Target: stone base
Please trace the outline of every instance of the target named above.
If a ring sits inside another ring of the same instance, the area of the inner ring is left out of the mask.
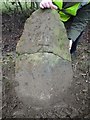
[[[68,61],[64,60],[61,58],[53,54],[47,53],[35,53],[37,54],[33,54],[29,55],[27,54],[20,56],[16,62],[16,81],[20,84],[16,87],[16,91],[18,96],[23,102],[29,106],[35,107],[50,107],[51,105],[55,106],[57,103],[58,102],[63,102],[63,99],[65,95],[65,93],[70,86],[72,81],[72,70],[71,63]]]

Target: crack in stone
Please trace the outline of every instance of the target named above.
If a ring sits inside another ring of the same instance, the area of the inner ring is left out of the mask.
[[[17,57],[24,55],[28,54],[27,55],[39,54],[41,53],[42,54],[46,53],[51,54],[52,54],[64,60],[68,60],[66,61],[71,62],[69,60],[65,59],[57,54],[51,51],[44,51],[40,52],[41,47],[37,52],[31,53],[27,52],[25,53],[21,53],[21,54],[17,52],[15,53],[19,56]]]

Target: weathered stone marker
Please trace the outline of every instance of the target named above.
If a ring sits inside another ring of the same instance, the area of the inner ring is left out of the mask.
[[[24,30],[19,42],[18,42],[16,51],[19,55],[16,60],[16,76],[15,80],[19,83],[17,87],[15,88],[18,96],[20,100],[21,100],[27,105],[35,108],[39,107],[40,108],[45,108],[59,104],[62,104],[64,96],[67,90],[70,86],[72,81],[72,74],[71,57],[69,53],[68,47],[69,43],[64,26],[64,24],[60,21],[59,16],[59,14],[54,10],[49,10],[51,9],[47,10],[38,10],[32,14],[30,18],[28,18],[25,24]]]

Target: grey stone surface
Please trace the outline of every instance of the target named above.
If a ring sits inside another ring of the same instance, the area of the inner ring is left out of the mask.
[[[58,13],[54,10],[39,10],[35,12],[30,16],[32,17],[28,18],[25,24],[23,33],[20,39],[20,40],[17,45],[17,52],[20,54],[27,53],[31,54],[29,53],[44,52],[53,52],[53,53],[58,55],[59,56],[64,57],[62,58],[66,59],[70,61],[71,60],[71,56],[70,56],[68,48],[69,42],[64,25],[60,20],[60,17]]]
[[[54,10],[47,10],[45,11],[39,10],[32,14],[30,18],[28,18],[25,24],[24,30],[20,40],[17,46],[17,53],[19,54],[16,60],[16,75],[15,79],[18,83],[16,88],[15,89],[18,96],[21,101],[25,104],[34,108],[47,108],[51,106],[55,107],[53,106],[64,104],[64,97],[66,96],[67,90],[70,86],[72,81],[72,75],[73,77],[71,62],[71,57],[69,53],[68,46],[69,43],[63,23],[60,21],[58,13]]]

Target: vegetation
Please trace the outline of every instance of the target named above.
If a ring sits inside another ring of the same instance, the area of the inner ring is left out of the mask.
[[[7,13],[7,12],[12,12],[12,11],[21,12],[24,13],[28,11],[29,12],[35,11],[36,9],[38,9],[38,2],[28,2],[28,0],[25,0],[24,2],[21,2],[21,0],[3,0],[0,2],[0,11],[2,11],[2,12]],[[23,0],[22,1],[23,1]]]

